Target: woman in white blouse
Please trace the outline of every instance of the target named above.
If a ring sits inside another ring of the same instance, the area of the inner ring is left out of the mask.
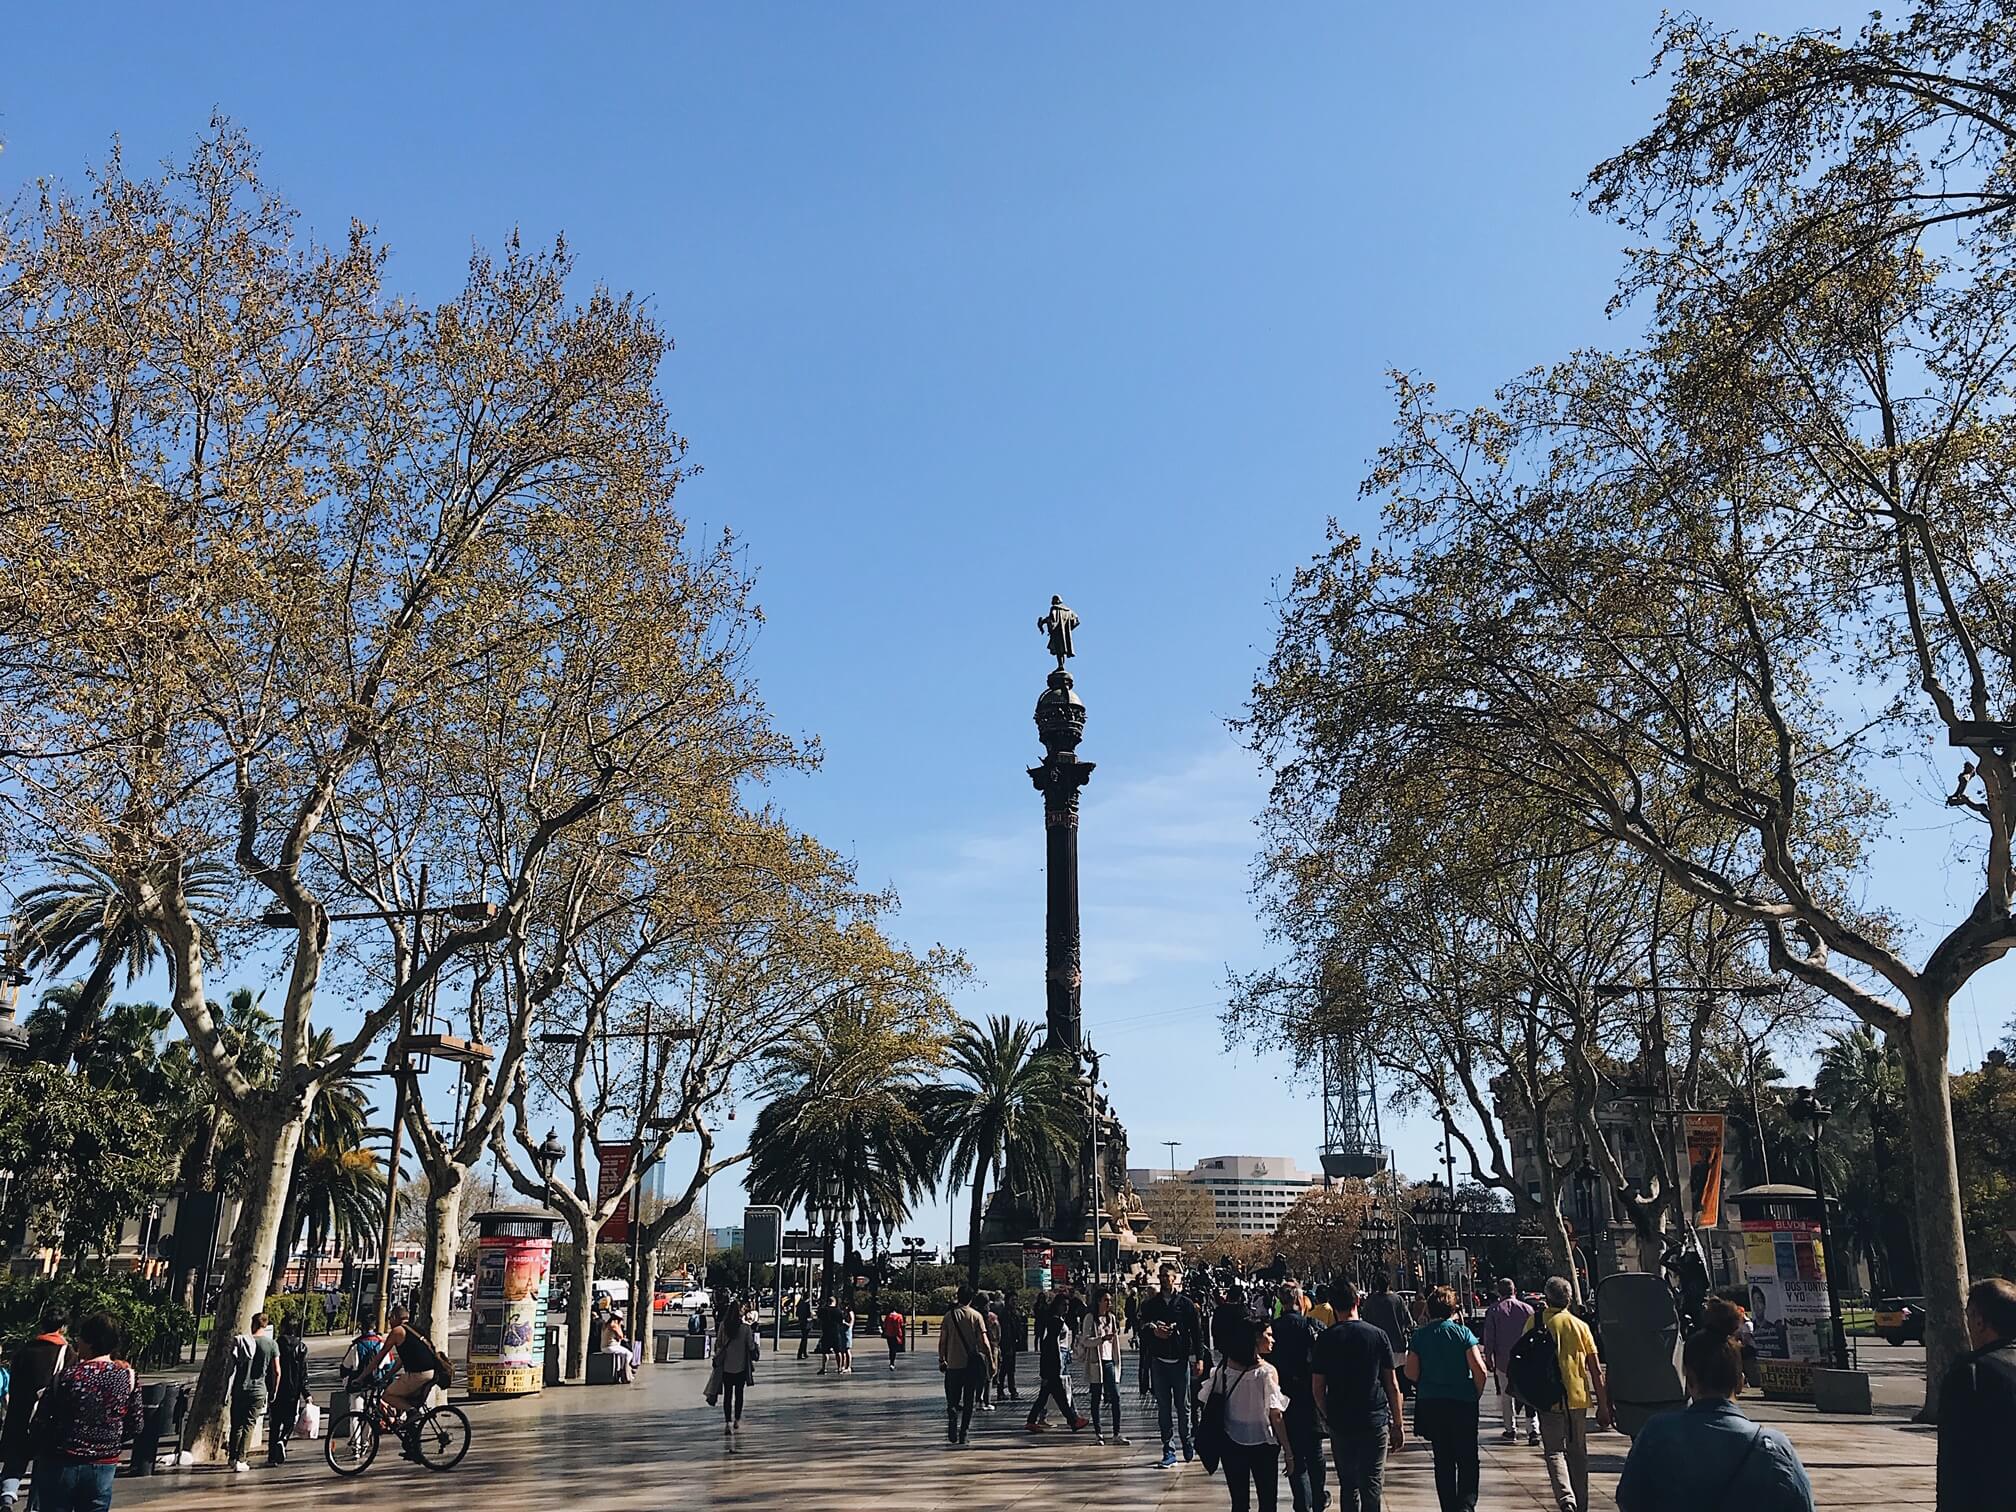
[[[1258,1512],[1275,1512],[1280,1469],[1295,1473],[1283,1416],[1288,1404],[1275,1369],[1266,1359],[1274,1347],[1271,1326],[1256,1319],[1251,1329],[1233,1329],[1223,1343],[1225,1359],[1206,1381],[1203,1398],[1221,1395],[1225,1401],[1223,1466],[1234,1512],[1248,1512],[1251,1495],[1257,1492]]]
[[[1113,1309],[1112,1292],[1102,1286],[1095,1294],[1092,1314],[1087,1317],[1076,1343],[1085,1367],[1092,1420],[1099,1442],[1126,1445],[1130,1442],[1120,1431],[1119,1375],[1123,1341],[1121,1321]],[[1109,1416],[1102,1418],[1102,1403]]]

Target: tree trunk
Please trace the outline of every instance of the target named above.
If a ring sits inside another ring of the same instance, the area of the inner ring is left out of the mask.
[[[1926,1418],[1936,1422],[1943,1374],[1969,1350],[1963,1310],[1968,1270],[1950,1098],[1949,1057],[1949,1001],[1916,1005],[1909,1018],[1903,1057],[1906,1086],[1907,1128],[1922,1260],[1921,1281],[1928,1311],[1926,1334],[1927,1362]]]
[[[232,1237],[230,1260],[225,1268],[215,1323],[191,1402],[186,1433],[189,1446],[199,1461],[218,1456],[222,1450],[233,1338],[248,1329],[252,1316],[264,1305],[271,1277],[270,1262],[294,1158],[305,1120],[305,1111],[296,1108],[291,1116],[246,1126],[247,1148],[265,1155],[248,1166],[242,1209]]]
[[[468,1173],[467,1167],[449,1162],[446,1176],[438,1180],[432,1168],[427,1173],[423,1272],[417,1305],[421,1331],[439,1346],[445,1348],[450,1318],[454,1275],[459,1256],[461,1203]]]
[[[575,1253],[571,1271],[571,1294],[567,1310],[568,1333],[565,1376],[569,1381],[584,1378],[590,1343],[588,1327],[595,1276],[595,1256],[594,1229],[593,1225],[574,1228],[576,1238]]]
[[[968,1275],[969,1284],[976,1292],[979,1288],[981,1273],[981,1237],[984,1218],[984,1192],[986,1171],[984,1164],[976,1170],[972,1184],[969,1223],[969,1246]],[[1095,1222],[1095,1237],[1098,1229]]]
[[[646,1366],[653,1361],[652,1341],[655,1319],[656,1250],[654,1245],[646,1244],[642,1248],[639,1258],[638,1275],[633,1278],[633,1293],[631,1305],[631,1336],[641,1349],[640,1362]]]

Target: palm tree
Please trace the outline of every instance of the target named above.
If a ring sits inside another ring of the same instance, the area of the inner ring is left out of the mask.
[[[1870,1026],[1857,1024],[1851,1031],[1831,1033],[1821,1054],[1814,1092],[1833,1109],[1837,1134],[1828,1147],[1841,1155],[1844,1171],[1829,1170],[1830,1190],[1840,1195],[1847,1240],[1861,1246],[1880,1290],[1889,1293],[1896,1284],[1889,1243],[1891,1206],[1889,1158],[1893,1124],[1904,1104],[1904,1075],[1899,1055]],[[1854,1170],[1865,1151],[1869,1164],[1868,1170]]]
[[[1039,1051],[1039,1026],[994,1015],[984,1029],[966,1024],[952,1041],[949,1067],[962,1079],[926,1089],[924,1105],[938,1160],[953,1181],[970,1183],[968,1282],[977,1287],[981,1268],[980,1242],[989,1174],[995,1174],[1012,1190],[1041,1202],[1049,1197],[1056,1151],[1074,1147],[1081,1121],[1071,1067],[1064,1057]]]
[[[917,1195],[928,1185],[933,1163],[930,1129],[919,1109],[926,1063],[920,1046],[889,1034],[872,1005],[846,1004],[827,1014],[813,1033],[778,1049],[769,1058],[765,1080],[776,1096],[759,1114],[751,1134],[747,1188],[753,1200],[829,1215],[828,1245],[840,1237],[852,1252],[858,1225],[891,1232],[907,1217]]]
[[[145,973],[160,954],[157,940],[142,919],[135,886],[118,876],[103,857],[86,851],[63,851],[48,858],[55,878],[20,895],[18,910],[21,965],[53,973],[62,972],[89,949],[94,960],[49,1055],[56,1065],[67,1065],[111,994],[114,975],[123,965],[128,986]],[[230,895],[234,872],[221,863],[197,861],[184,868],[183,888],[200,921],[209,924]],[[206,944],[212,931],[204,929]]]
[[[294,1211],[306,1234],[306,1251],[310,1264],[332,1245],[348,1254],[374,1240],[383,1214],[386,1183],[381,1163],[375,1153],[358,1148],[343,1149],[324,1144],[306,1146],[295,1170]],[[311,1285],[304,1265],[304,1293]]]

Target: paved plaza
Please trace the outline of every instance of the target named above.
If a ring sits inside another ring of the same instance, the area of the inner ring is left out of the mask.
[[[1122,1401],[1130,1447],[1097,1446],[1090,1431],[1029,1436],[1014,1404],[976,1419],[970,1446],[954,1450],[943,1443],[942,1395],[932,1353],[906,1356],[893,1376],[879,1351],[863,1350],[855,1376],[818,1378],[816,1361],[797,1362],[787,1341],[783,1359],[766,1356],[750,1391],[741,1441],[724,1442],[720,1416],[701,1401],[704,1366],[682,1362],[650,1368],[632,1387],[562,1387],[528,1399],[467,1404],[475,1432],[470,1455],[457,1470],[440,1475],[401,1462],[391,1448],[363,1476],[339,1481],[323,1463],[320,1444],[297,1444],[289,1466],[234,1475],[211,1467],[119,1483],[117,1507],[307,1509],[391,1504],[505,1509],[789,1508],[801,1512],[875,1507],[880,1512],[925,1512],[929,1509],[1226,1508],[1226,1486],[1196,1465],[1160,1471],[1152,1405],[1127,1390]],[[1787,1429],[1810,1471],[1819,1508],[1932,1507],[1934,1434],[1909,1422],[1905,1401],[1921,1351],[1869,1357],[1879,1379],[1876,1417],[1819,1419],[1809,1410],[1746,1402],[1752,1413]],[[1498,1442],[1488,1398],[1480,1508],[1552,1508],[1538,1450]],[[1436,1507],[1428,1448],[1413,1441],[1389,1466],[1387,1506],[1395,1512],[1431,1512]],[[1597,1508],[1606,1508],[1629,1441],[1611,1432],[1592,1436],[1592,1477]],[[326,1363],[317,1358],[318,1396],[327,1399]]]

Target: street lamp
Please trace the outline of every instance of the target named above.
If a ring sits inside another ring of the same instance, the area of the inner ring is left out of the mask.
[[[1807,1125],[1811,1142],[1814,1188],[1819,1207],[1823,1267],[1826,1275],[1830,1321],[1831,1346],[1834,1368],[1845,1371],[1850,1368],[1846,1339],[1838,1293],[1836,1252],[1832,1238],[1820,1143],[1825,1124],[1832,1112],[1831,1106],[1817,1098],[1810,1087],[1797,1088],[1787,1110],[1793,1121]]]
[[[566,1153],[566,1149],[557,1138],[557,1131],[549,1127],[548,1134],[539,1146],[531,1152],[531,1158],[541,1180],[545,1200],[550,1204],[553,1174]]]

